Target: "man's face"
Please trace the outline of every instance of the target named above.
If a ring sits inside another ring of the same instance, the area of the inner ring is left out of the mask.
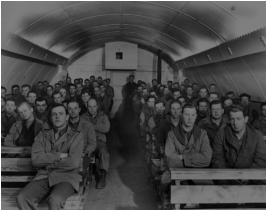
[[[74,81],[74,85],[75,83],[76,85],[79,83],[79,79],[75,79]]]
[[[12,89],[13,95],[18,95],[20,92],[19,88],[17,87],[15,87]]]
[[[164,95],[167,96],[171,93],[170,92],[168,88],[164,88]]]
[[[85,86],[88,87],[89,87],[90,83],[88,80],[85,80]]]
[[[194,91],[198,90],[198,85],[195,84],[192,86]]]
[[[154,98],[150,98],[147,103],[148,105],[148,107],[153,108],[154,108],[155,100]]]
[[[129,77],[129,82],[133,83],[134,79],[133,77]]]
[[[151,95],[156,97],[157,99],[157,97],[156,92],[152,91],[151,90],[150,95]]]
[[[200,90],[199,94],[201,98],[206,98],[208,93],[206,89],[200,89]]]
[[[93,87],[98,87],[99,85],[97,81],[94,81],[93,83]]]
[[[224,102],[224,106],[225,108],[230,107],[233,103],[234,102],[230,99],[226,99]]]
[[[240,111],[236,112],[230,112],[229,117],[231,125],[235,132],[241,132],[244,128],[245,130],[245,126],[248,120],[248,117],[244,117],[243,113]]]
[[[94,89],[94,93],[96,97],[99,97],[101,92],[100,91],[99,87],[95,87]]]
[[[95,115],[97,113],[98,107],[98,106],[95,100],[90,100],[88,103],[88,111],[91,115]]]
[[[180,91],[175,91],[173,94],[173,98],[176,100],[180,95],[181,97],[181,95]]]
[[[250,102],[248,97],[244,96],[243,98],[242,96],[240,101],[242,106],[244,107],[248,106]]]
[[[66,96],[66,90],[62,88],[61,88],[59,92],[62,96],[64,99]]]
[[[60,93],[58,94],[54,94],[54,102],[60,104],[62,104],[62,97]]]
[[[263,107],[262,105],[261,112],[262,115],[265,119],[266,117],[266,105],[264,105]]]
[[[209,97],[209,102],[212,102],[214,100],[218,100],[218,96],[216,94],[212,94],[212,92]]]
[[[184,82],[184,85],[187,86],[189,85],[189,80],[186,79]]]
[[[177,89],[178,89],[179,86],[178,83],[174,83],[174,88]]]
[[[208,104],[205,102],[200,102],[198,107],[198,111],[203,114],[205,114],[206,113]]]
[[[55,84],[55,91],[58,92],[59,92],[59,91],[61,87],[61,86],[57,84],[56,86]]]
[[[227,94],[227,98],[235,99],[234,98],[234,94]]]
[[[103,80],[103,84],[106,88],[108,85],[108,84],[106,80],[104,82]]]
[[[140,85],[144,88],[147,86],[145,85],[147,84],[143,83]]]
[[[102,78],[100,77],[98,77],[97,81],[98,79],[98,83],[102,83]]]
[[[221,105],[222,104],[214,104],[213,106],[212,104],[211,111],[211,115],[213,119],[221,119],[224,112],[224,110]]]
[[[23,120],[27,120],[31,118],[33,114],[33,108],[31,107],[29,108],[26,104],[22,104],[18,109],[18,113],[19,113]]]
[[[101,93],[105,93],[106,88],[104,87],[106,86],[102,85],[100,87],[100,91]]]
[[[50,87],[49,86],[46,90],[48,96],[52,96],[53,92],[53,89]]]
[[[93,82],[95,79],[95,77],[90,77],[90,81]]]
[[[190,87],[188,87],[186,91],[186,92],[188,96],[192,96],[193,92],[193,89]]]
[[[155,79],[152,83],[153,86],[157,86],[157,81]]]
[[[71,95],[75,94],[76,90],[76,87],[74,86],[70,86],[69,90],[70,94],[73,94]]]
[[[82,91],[82,84],[78,83],[80,84],[77,84],[77,89],[78,91]]]
[[[71,78],[67,78],[66,81],[66,83],[70,84],[71,82]]]
[[[162,86],[160,86],[160,92],[163,93],[164,89],[164,87]]]
[[[106,80],[108,85],[110,84],[110,79],[108,79]]]
[[[63,81],[62,81],[57,82],[61,85],[62,88],[63,85]]]
[[[182,92],[185,88],[185,86],[183,85],[182,86],[181,84],[180,89]]]
[[[1,97],[1,111],[4,111],[5,109],[5,102]]]
[[[211,85],[209,88],[210,93],[215,92],[216,92],[216,88],[217,89],[215,85]]]
[[[43,86],[46,87],[49,85],[48,81],[44,81],[46,82],[43,82]]]
[[[5,98],[6,94],[6,90],[5,89],[1,89],[1,96]]]
[[[64,127],[66,124],[67,119],[68,121],[69,115],[67,115],[65,110],[64,108],[60,106],[61,107],[56,107],[51,110],[51,119],[53,126],[53,127],[58,128]]]
[[[172,87],[172,82],[167,82],[168,87]]]
[[[83,79],[80,78],[79,80],[80,84],[83,84]]]
[[[185,126],[186,127],[193,127],[194,124],[197,117],[196,109],[194,108],[185,108],[182,115],[183,117],[183,123]]]
[[[42,83],[38,83],[37,86],[38,91],[39,90],[43,89],[43,84]]]
[[[139,86],[138,88],[138,92],[141,93],[142,93],[143,88],[141,87],[143,86]]]
[[[185,99],[183,98],[179,98],[178,101],[181,102],[182,106],[183,107],[186,103]]]
[[[170,113],[171,111],[171,115],[174,119],[179,118],[182,110],[182,106],[181,108],[180,104],[176,103],[173,103],[171,106]]]
[[[26,98],[27,97],[27,93],[30,91],[29,87],[23,87],[21,91],[22,95]]]
[[[147,98],[149,95],[149,93],[147,89],[143,89],[142,94],[144,98]]]
[[[41,114],[45,113],[47,106],[45,101],[40,101],[42,102],[38,101],[36,103],[36,108],[37,112]]]
[[[85,103],[87,103],[90,98],[90,95],[87,93],[83,93],[82,96],[82,101]]]
[[[7,100],[5,109],[8,114],[10,114],[14,113],[14,112],[16,108],[15,102],[13,101],[8,101]]]
[[[162,115],[164,113],[165,107],[163,104],[164,103],[159,103],[155,105],[155,107],[157,114]]]
[[[30,104],[35,104],[35,99],[36,101],[37,95],[34,93],[29,93],[27,99]]]
[[[68,104],[68,111],[70,118],[75,118],[79,116],[80,108],[77,102],[72,102]]]

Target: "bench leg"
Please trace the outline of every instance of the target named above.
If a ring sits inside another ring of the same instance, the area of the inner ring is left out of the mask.
[[[181,204],[174,204],[173,207],[174,210],[180,210],[181,208]],[[175,185],[180,185],[180,180],[175,180]]]

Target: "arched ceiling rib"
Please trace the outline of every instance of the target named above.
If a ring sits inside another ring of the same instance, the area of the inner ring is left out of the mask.
[[[266,26],[266,14],[264,10],[266,6],[266,2],[180,2],[176,1],[148,2],[99,2],[95,1],[79,2],[39,2],[2,2],[2,43],[7,41],[9,33],[16,34],[29,41],[53,52],[70,59],[76,57],[81,56],[86,49],[92,49],[112,40],[119,41],[128,41],[140,45],[146,49],[155,52],[160,49],[169,60],[175,61],[209,49],[229,40]]]

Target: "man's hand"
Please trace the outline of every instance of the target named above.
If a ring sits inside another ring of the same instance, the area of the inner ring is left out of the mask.
[[[68,157],[68,153],[61,153],[60,156],[60,158],[64,158]]]

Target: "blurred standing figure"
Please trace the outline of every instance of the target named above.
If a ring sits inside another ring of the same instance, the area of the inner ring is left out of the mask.
[[[124,118],[134,119],[133,102],[133,93],[136,88],[137,88],[137,84],[134,81],[134,75],[130,75],[129,77],[129,81],[125,86],[125,95],[126,93],[125,100],[124,114]]]

